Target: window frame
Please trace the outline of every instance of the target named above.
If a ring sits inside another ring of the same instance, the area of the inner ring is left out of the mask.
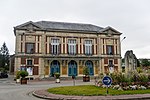
[[[84,54],[87,55],[92,55],[93,53],[92,49],[93,50],[92,46],[93,48],[92,44],[92,40],[85,40],[84,43],[84,47],[85,45],[84,50]]]
[[[26,44],[25,51],[28,55],[29,54],[34,54],[35,52],[35,43],[26,43],[25,46]]]
[[[60,39],[56,38],[52,38],[51,41],[51,54],[56,55],[60,54],[60,48],[61,50],[60,45]]]
[[[77,49],[76,44],[77,46],[77,42],[76,39],[68,39],[68,49],[67,47],[68,51],[68,54],[71,55],[76,55],[77,54],[77,50],[75,49]]]
[[[106,49],[107,47],[106,51],[108,55],[114,55],[114,49],[113,51],[114,47],[113,45],[106,45]]]

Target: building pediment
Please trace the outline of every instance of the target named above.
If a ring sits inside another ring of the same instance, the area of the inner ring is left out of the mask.
[[[41,27],[37,25],[36,25],[31,21],[28,22],[15,27],[14,26],[15,31],[16,29],[21,30],[26,30],[31,32],[36,30],[41,29]]]
[[[105,28],[101,30],[101,33],[104,33],[111,36],[111,35],[116,34],[120,35],[123,34],[113,28],[108,26],[108,27]]]

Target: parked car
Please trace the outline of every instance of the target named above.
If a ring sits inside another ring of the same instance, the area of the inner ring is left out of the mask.
[[[8,74],[3,72],[0,72],[0,78],[8,78]]]

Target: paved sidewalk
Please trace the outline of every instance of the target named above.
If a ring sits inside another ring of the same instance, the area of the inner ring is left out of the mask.
[[[40,98],[51,100],[150,100],[150,94],[143,94],[129,95],[125,95],[111,96],[107,95],[109,96],[74,96],[60,95],[53,94],[49,93],[45,90],[37,90],[33,92],[33,95]]]

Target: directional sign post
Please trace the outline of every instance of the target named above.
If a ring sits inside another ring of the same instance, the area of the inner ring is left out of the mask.
[[[75,75],[72,76],[73,82],[73,86],[75,86]]]
[[[108,95],[108,86],[112,84],[112,80],[111,77],[107,76],[104,76],[102,80],[102,83],[107,86],[106,91]]]

